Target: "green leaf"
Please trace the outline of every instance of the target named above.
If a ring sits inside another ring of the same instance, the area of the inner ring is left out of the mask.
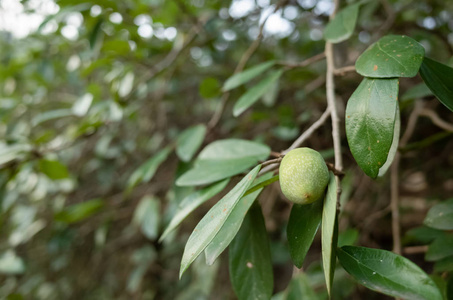
[[[275,61],[269,61],[264,63],[263,63],[236,74],[227,79],[222,89],[225,91],[231,90],[243,84],[260,75],[267,70],[272,67],[275,63]]]
[[[171,152],[171,148],[172,147],[168,146],[157,153],[156,155],[149,159],[133,172],[128,181],[127,186],[127,192],[130,192],[134,187],[140,183],[147,182],[151,180],[158,168],[167,158]]]
[[[54,219],[57,221],[69,224],[75,223],[83,220],[93,215],[101,210],[104,205],[104,201],[101,199],[95,199],[68,206],[61,211],[55,214]]]
[[[338,241],[338,247],[344,246],[347,245],[352,245],[357,241],[359,234],[358,230],[356,229],[350,228],[346,230],[340,233],[339,232]]]
[[[445,236],[445,232],[439,230],[424,226],[419,226],[421,227],[414,228],[406,232],[405,239],[408,243],[415,242],[413,241],[418,242],[423,244],[427,244],[431,242],[436,238]]]
[[[453,199],[450,199],[446,201],[433,206],[429,211],[424,221],[424,224],[432,228],[443,230],[453,230]]]
[[[303,262],[308,251],[314,239],[320,225],[321,225],[323,201],[319,200],[307,205],[302,205],[294,204],[288,221],[287,232],[287,236],[291,258],[295,266],[302,269]]]
[[[370,46],[356,61],[356,71],[363,76],[377,78],[406,77],[414,77],[419,70],[423,60],[425,51],[422,45],[413,39],[403,35],[388,35],[383,37],[375,43]]]
[[[227,185],[230,179],[226,179],[195,192],[186,197],[181,201],[180,208],[173,217],[166,229],[164,231],[159,240],[160,243],[170,233],[179,226],[182,221],[192,212],[201,205],[224,189]]]
[[[428,275],[414,263],[403,257],[386,250],[374,249],[362,247],[350,246],[345,246],[338,249],[338,258],[344,269],[351,275],[361,284],[370,289],[390,296],[413,300],[423,299],[430,300],[442,300],[442,297],[436,285]]]
[[[359,9],[361,3],[355,3],[348,6],[338,12],[333,20],[330,21],[325,28],[324,35],[324,39],[332,43],[339,43],[348,39],[352,34],[356,25]]]
[[[396,155],[398,149],[400,134],[401,123],[399,105],[396,105],[396,107],[394,129],[393,137],[391,147],[390,147],[386,162],[384,164],[379,170],[378,176],[381,177],[386,174],[386,173],[390,167]]]
[[[304,273],[300,273],[293,277],[287,289],[287,296],[283,299],[290,300],[302,300],[300,299],[314,300],[319,299],[312,287],[309,280],[308,276]]]
[[[239,230],[245,216],[247,212],[261,192],[263,190],[264,186],[259,189],[249,194],[245,193],[228,217],[223,226],[218,233],[205,250],[206,262],[208,265],[212,265],[217,258],[228,246],[234,238]],[[272,177],[272,173],[268,173],[255,180],[255,184],[258,184],[267,180]]]
[[[420,74],[425,83],[442,104],[443,104],[449,109],[453,112],[453,68],[430,59],[425,57],[421,66],[420,70]]]
[[[203,98],[207,99],[217,97],[221,92],[221,88],[219,83],[217,79],[210,77],[206,77],[201,83],[199,89],[200,94]]]
[[[0,141],[0,166],[4,164],[6,164],[17,159],[20,159],[24,157],[24,155],[32,150],[31,146],[27,144],[13,144],[11,145]]]
[[[148,239],[153,240],[157,238],[158,234],[159,227],[160,221],[160,204],[159,199],[154,197],[146,196],[141,199],[134,212],[133,223],[138,226],[139,226],[142,232]]]
[[[425,256],[425,260],[430,261],[436,261],[453,255],[453,235],[449,234],[444,235],[446,236],[439,237],[434,240],[429,246]]]
[[[37,115],[37,116],[33,118],[31,122],[33,126],[36,126],[47,121],[58,119],[66,117],[74,116],[72,109],[56,109],[54,110],[46,111]]]
[[[16,255],[16,253],[12,250],[8,250],[0,255],[0,274],[11,275],[16,275],[24,273],[26,268],[25,264],[22,258]]]
[[[272,72],[253,87],[249,89],[245,94],[241,96],[235,104],[233,110],[233,115],[236,117],[243,113],[247,109],[251,106],[262,97],[271,90],[272,87],[275,83],[281,76],[283,74],[283,70],[278,70]]]
[[[414,86],[409,89],[402,95],[401,100],[402,101],[406,101],[412,99],[424,98],[423,97],[434,95],[425,83],[421,83]]]
[[[189,128],[183,131],[178,137],[176,143],[176,153],[182,161],[187,162],[191,160],[193,156],[197,151],[203,142],[207,130],[205,125],[201,124],[200,125],[196,125]]]
[[[349,99],[346,110],[346,134],[350,149],[356,161],[363,171],[369,176],[373,178],[377,177],[379,170],[387,160],[393,140],[395,117],[396,117],[398,89],[398,79],[375,79],[365,78]]]
[[[259,204],[254,204],[246,216],[240,230],[230,246],[229,253],[229,259],[230,279],[234,290],[239,300],[270,299],[273,291],[273,273],[271,256],[269,243],[262,213]]]
[[[40,159],[38,165],[39,163],[39,168],[41,172],[51,179],[53,180],[57,180],[64,179],[69,177],[69,173],[66,167],[58,161],[54,160]]]
[[[321,237],[322,247],[322,258],[324,273],[328,294],[331,295],[332,291],[331,292],[336,264],[336,252],[338,237],[337,206],[337,189],[335,176],[330,172],[330,179],[328,185],[322,213],[322,233]]]
[[[449,256],[449,257],[444,258],[435,262],[434,267],[434,271],[438,273],[446,272],[450,272],[453,271],[453,256]]]
[[[232,211],[251,184],[257,175],[262,165],[258,165],[245,176],[236,186],[215,205],[207,213],[197,225],[187,241],[181,263],[179,278],[190,265],[216,236]]]
[[[186,172],[177,179],[176,184],[180,186],[202,185],[214,182],[236,175],[245,171],[258,163],[258,161],[266,159],[270,153],[270,148],[260,143],[245,140],[235,139],[227,139],[213,142],[204,148],[199,155],[196,160],[193,168]]]

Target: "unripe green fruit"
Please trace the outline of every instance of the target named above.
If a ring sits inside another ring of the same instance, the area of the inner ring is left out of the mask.
[[[298,148],[293,150],[292,150],[282,159],[279,171],[279,177],[281,189],[284,195],[291,201],[298,204],[309,204],[319,199],[323,196],[329,180],[329,172],[324,160],[320,153],[310,148]]]

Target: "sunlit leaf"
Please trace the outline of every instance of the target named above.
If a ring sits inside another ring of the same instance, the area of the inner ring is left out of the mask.
[[[69,173],[67,169],[63,164],[56,160],[41,159],[38,164],[39,166],[40,171],[48,177],[53,180],[57,180],[64,179],[69,177]]]
[[[227,91],[235,88],[243,84],[260,75],[265,71],[270,68],[275,64],[275,61],[268,61],[245,70],[239,73],[235,74],[226,80],[226,81],[223,87],[223,91]]]

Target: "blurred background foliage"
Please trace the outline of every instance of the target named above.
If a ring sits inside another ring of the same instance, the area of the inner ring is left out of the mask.
[[[274,13],[276,2],[268,0],[239,0],[227,1],[205,0],[148,0],[100,1],[2,0],[0,4],[0,233],[0,297],[10,299],[235,299],[228,277],[227,256],[223,254],[213,266],[206,266],[202,258],[178,281],[178,271],[183,248],[189,233],[213,202],[200,208],[160,244],[156,241],[177,210],[181,200],[193,191],[192,187],[177,187],[173,181],[191,165],[179,160],[172,149],[178,136],[187,127],[209,122],[221,103],[221,86],[233,73],[244,52],[257,37],[260,23],[269,14],[262,43],[246,64],[247,68],[269,60],[300,62],[324,51],[323,30],[333,6],[330,0],[288,0]],[[208,131],[203,145],[222,138],[240,138],[263,142],[276,151],[284,150],[312,123],[320,117],[326,106],[324,85],[325,62],[321,61],[304,68],[294,68],[284,73],[273,93],[237,118],[232,117],[232,105],[254,82],[231,91],[220,121]],[[407,35],[422,43],[429,57],[451,65],[453,46],[453,2],[437,0],[369,1],[362,6],[356,30],[351,39],[336,46],[336,67],[351,65],[362,51],[375,40],[384,24],[390,24],[387,32]],[[408,145],[403,149],[400,182],[403,233],[421,225],[429,207],[453,194],[453,144],[451,133],[438,128],[428,118],[421,118]],[[373,183],[354,163],[343,132],[347,176],[344,181],[343,210],[340,225],[340,241],[385,249],[391,249],[388,175]],[[290,205],[281,195],[278,184],[272,184],[260,197],[271,243],[276,293],[286,290],[289,300],[310,285],[325,299],[318,240],[308,254],[305,273],[294,277],[285,235]],[[415,100],[422,101],[447,121],[453,121],[453,115],[429,95],[419,76],[400,81],[403,133]],[[379,295],[360,288],[340,268],[335,278],[336,299],[384,299]],[[305,145],[320,151],[328,161],[333,161],[330,125],[326,124]],[[337,100],[344,104],[361,79],[356,73],[337,77]],[[405,238],[406,245],[424,244],[422,229]],[[433,268],[419,252],[408,257],[429,271]],[[148,161],[145,174],[138,168]]]

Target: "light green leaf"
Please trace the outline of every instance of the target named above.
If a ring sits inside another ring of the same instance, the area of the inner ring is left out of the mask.
[[[134,212],[133,223],[137,226],[139,226],[142,232],[148,239],[153,240],[157,238],[159,229],[160,219],[160,204],[159,199],[149,196],[144,196],[140,201],[136,208]]]
[[[293,277],[287,289],[287,294],[285,300],[303,300],[301,299],[314,300],[319,299],[312,287],[309,280],[308,276],[304,273],[300,273]]]
[[[219,255],[225,250],[236,235],[240,228],[244,218],[247,212],[261,192],[263,190],[264,186],[247,195],[245,193],[228,217],[223,226],[218,233],[205,250],[206,262],[208,265],[212,265]],[[254,184],[259,184],[271,178],[273,174],[268,173],[255,180]]]
[[[5,252],[0,256],[0,274],[11,275],[16,275],[24,273],[26,268],[23,259],[16,255],[16,254],[13,250],[9,250]]]
[[[270,153],[270,148],[266,145],[259,143],[245,140],[235,139],[227,139],[213,142],[203,149],[196,160],[193,168],[188,171],[178,178],[176,182],[177,186],[187,186],[208,184],[214,182],[236,175],[245,171],[258,163],[258,161],[266,159]]]
[[[386,174],[386,173],[390,167],[394,159],[398,149],[400,134],[401,123],[399,105],[396,105],[396,110],[395,114],[396,114],[394,126],[394,130],[392,142],[387,158],[386,162],[384,164],[379,170],[378,177],[381,177]]]
[[[134,187],[140,183],[147,182],[151,180],[158,168],[167,158],[171,152],[171,148],[172,147],[168,146],[157,153],[156,155],[149,159],[133,172],[128,181],[127,186],[127,192],[130,192]]]
[[[361,3],[355,3],[348,6],[338,12],[333,20],[330,21],[325,28],[324,35],[324,39],[332,43],[339,43],[348,39],[352,34],[356,25],[359,9]]]
[[[52,180],[57,180],[64,179],[69,177],[69,173],[65,165],[61,164],[59,161],[53,160],[41,159],[38,164],[39,166],[39,170]]]
[[[87,201],[80,203],[71,205],[65,208],[61,211],[54,215],[54,219],[57,221],[69,224],[75,223],[83,220],[93,215],[101,210],[104,205],[104,201],[101,199],[95,199]]]
[[[229,253],[229,257],[230,279],[234,290],[239,300],[270,299],[273,291],[273,277],[272,262],[268,238],[261,209],[259,205],[255,203],[246,216],[240,230],[230,246]]]
[[[233,89],[243,84],[260,75],[267,70],[272,67],[275,63],[275,61],[268,61],[248,69],[236,74],[227,79],[223,87],[223,91],[228,91]]]
[[[338,239],[338,226],[336,208],[337,210],[337,189],[335,176],[330,172],[330,179],[328,185],[322,213],[322,233],[321,237],[322,247],[322,258],[324,273],[328,294],[331,295],[332,293],[331,289],[332,287],[336,263],[336,251]]]
[[[323,206],[323,199],[319,200],[307,205],[302,205],[294,204],[292,208],[287,227],[287,236],[291,258],[295,266],[302,269],[303,262],[308,251],[313,241],[321,223]]]
[[[21,158],[27,153],[32,150],[31,146],[27,144],[14,144],[10,145],[0,141],[0,166],[7,163]]]
[[[281,76],[283,74],[283,70],[278,70],[272,72],[253,87],[249,89],[245,94],[241,96],[235,104],[233,110],[233,115],[236,117],[243,113],[245,110],[251,106],[262,97],[271,90],[272,87],[275,83]]]
[[[398,79],[375,79],[365,78],[349,99],[346,110],[346,134],[350,149],[356,161],[362,170],[369,176],[373,178],[377,177],[379,170],[387,160],[393,140],[395,117],[396,117],[398,89]]]
[[[413,39],[403,35],[388,35],[383,37],[375,43],[370,46],[356,61],[356,71],[363,76],[377,78],[406,77],[414,77],[419,70],[423,60],[425,52],[423,46]]]
[[[388,251],[363,247],[347,246],[338,249],[338,258],[344,269],[351,275],[361,284],[370,289],[390,296],[410,300],[442,300],[442,297],[436,285],[428,275],[414,263],[403,257]]]
[[[446,201],[438,204],[433,207],[429,210],[427,215],[424,221],[424,224],[432,228],[443,230],[453,230],[453,198]]]
[[[33,126],[36,126],[47,121],[58,119],[66,117],[74,116],[72,109],[56,109],[54,110],[46,111],[37,115],[37,116],[33,118],[31,122]]]
[[[420,70],[420,74],[425,83],[438,99],[442,104],[452,111],[453,111],[453,68],[430,59],[425,57],[421,66]]]
[[[176,143],[176,153],[182,161],[187,162],[191,160],[193,156],[196,152],[203,142],[207,130],[205,125],[201,124],[200,125],[196,125],[189,128],[183,131],[178,137]]]
[[[216,236],[232,211],[254,180],[258,173],[262,165],[258,165],[245,176],[236,186],[215,205],[214,205],[197,225],[188,240],[185,247],[180,269],[180,277],[190,265]]]
[[[180,208],[173,217],[166,229],[164,231],[159,240],[160,243],[170,233],[179,226],[182,221],[192,212],[202,204],[217,194],[221,191],[228,185],[229,179],[224,180],[219,182],[195,192],[186,197],[181,201]]]

